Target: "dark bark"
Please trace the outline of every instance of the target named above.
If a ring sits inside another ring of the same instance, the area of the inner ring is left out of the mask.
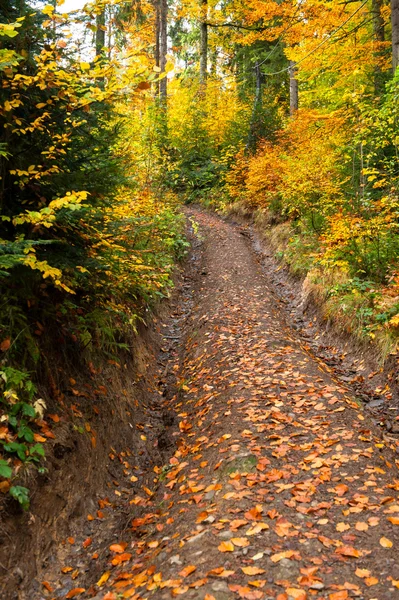
[[[96,16],[96,33],[95,40],[96,52],[96,56],[102,54],[103,49],[105,46],[105,12],[103,11]]]
[[[372,14],[373,32],[374,40],[377,45],[374,55],[377,61],[381,57],[382,51],[382,44],[385,40],[384,21],[382,15],[383,0],[372,0],[371,8]],[[383,91],[383,85],[384,83],[380,65],[377,63],[374,72],[374,84],[375,92],[377,95]]]
[[[155,46],[154,55],[155,63],[156,67],[160,68],[160,4],[159,0],[154,1],[155,13]],[[155,88],[155,93],[156,97],[159,97],[160,90],[160,86],[159,81],[156,81]]]
[[[399,0],[391,0],[391,14],[392,36],[392,66],[395,73],[397,67],[399,63]]]
[[[289,71],[290,93],[290,115],[293,117],[298,109],[299,103],[298,85],[298,81],[296,77],[296,63],[290,60],[289,67]]]
[[[168,8],[168,0],[160,0],[160,17],[159,28],[160,32],[159,39],[159,55],[160,53],[159,65],[161,69],[161,74],[164,74],[165,72],[167,58],[167,30]],[[162,102],[166,105],[167,91],[167,78],[165,75],[160,82],[160,97]]]
[[[201,12],[200,35],[200,82],[202,85],[206,85],[207,74],[208,52],[208,31],[207,16],[208,0],[201,0]]]

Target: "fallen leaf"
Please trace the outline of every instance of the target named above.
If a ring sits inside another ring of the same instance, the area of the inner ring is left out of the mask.
[[[353,557],[357,558],[361,556],[362,554],[361,552],[353,547],[349,546],[344,546],[337,548],[335,551],[335,553],[345,556],[349,557]]]
[[[218,550],[221,552],[227,552],[234,551],[234,545],[229,541],[224,541],[218,546]]]
[[[370,571],[367,569],[365,569],[357,568],[355,572],[356,576],[360,577],[358,578],[363,578],[371,576],[370,575]]]
[[[75,597],[85,592],[85,588],[75,588],[71,590],[66,594],[65,598],[69,600],[70,599]]]
[[[303,590],[296,588],[287,588],[286,591],[289,597],[294,599],[295,600],[306,600],[307,596],[306,592]]]
[[[104,572],[100,579],[98,581],[96,585],[99,587],[100,587],[105,584],[108,580],[110,576],[110,571],[105,571],[107,572]]]
[[[329,594],[329,600],[345,600],[349,597],[348,592],[347,590],[340,590],[342,591],[335,592],[331,594]]]
[[[191,574],[192,573],[197,569],[197,567],[193,565],[189,565],[189,566],[184,567],[179,573],[180,576],[184,578]]]
[[[283,552],[277,553],[271,556],[270,559],[274,562],[278,562],[281,560],[285,559],[289,559],[295,556],[296,552],[292,550],[288,550]]]
[[[387,538],[383,536],[383,537],[380,538],[379,542],[382,547],[387,548],[391,548],[393,545],[392,541]]]
[[[127,546],[127,543],[123,543],[119,544],[112,544],[109,548],[112,552],[120,554],[124,552]]]
[[[250,576],[262,574],[266,572],[265,569],[262,569],[254,566],[250,566],[248,567],[242,567],[241,569],[246,575],[250,575]]]
[[[231,538],[231,542],[235,545],[233,546],[244,547],[250,546],[249,545],[250,543],[248,539],[243,537],[234,537],[236,538]]]
[[[47,591],[52,592],[54,591],[54,589],[49,582],[45,581],[44,582],[43,580],[42,585],[46,590],[47,588]]]

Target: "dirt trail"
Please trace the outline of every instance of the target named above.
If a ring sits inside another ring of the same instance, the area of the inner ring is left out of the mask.
[[[399,565],[396,557],[399,550],[399,478],[395,460],[395,443],[381,441],[378,430],[346,391],[306,349],[288,322],[246,237],[235,227],[215,216],[192,209],[203,245],[194,297],[189,284],[169,322],[165,323],[166,365],[160,375],[164,391],[165,437],[158,440],[169,459],[139,493],[124,494],[123,527],[110,527],[105,549],[95,559],[95,541],[76,555],[66,556],[66,566],[78,575],[57,585],[49,579],[50,589],[30,598],[91,598],[113,600],[121,598],[166,599],[177,597],[205,600],[256,599],[300,600],[389,599],[399,597]],[[186,307],[195,300],[188,318]]]

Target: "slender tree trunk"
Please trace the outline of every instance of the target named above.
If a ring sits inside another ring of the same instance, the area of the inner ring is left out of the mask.
[[[96,56],[101,55],[104,47],[105,47],[105,12],[103,11],[96,16],[96,33],[95,40],[96,52]]]
[[[395,73],[397,67],[399,63],[399,0],[391,0],[391,14],[392,36],[392,66]]]
[[[160,38],[159,46],[160,58],[160,62],[161,74],[165,73],[166,64],[167,48],[167,30],[168,8],[168,0],[160,0]],[[160,82],[160,96],[161,100],[166,107],[167,91],[167,78],[165,75]]]
[[[290,60],[289,67],[290,93],[290,114],[292,118],[298,109],[299,103],[298,86],[298,82],[296,76],[296,66],[295,62],[291,61]]]
[[[200,36],[200,82],[204,87],[206,84],[207,74],[208,52],[208,31],[207,16],[208,0],[201,0],[201,13]]]
[[[155,12],[155,48],[154,55],[155,63],[156,67],[160,68],[160,4],[159,0],[154,2]],[[160,86],[159,81],[156,81],[155,88],[155,94],[158,99],[160,92]]]
[[[112,6],[110,5],[107,10],[108,10],[108,17],[107,22],[108,20],[107,34],[108,58],[109,62],[111,59],[112,50],[113,36],[113,14],[112,10],[113,10]]]
[[[374,72],[374,88],[377,95],[382,91],[383,85],[383,79],[380,65],[378,63],[379,58],[381,57],[382,49],[382,44],[385,40],[384,20],[382,14],[383,0],[372,0],[371,8],[372,12],[373,30],[374,41],[378,45],[374,53],[377,63]]]

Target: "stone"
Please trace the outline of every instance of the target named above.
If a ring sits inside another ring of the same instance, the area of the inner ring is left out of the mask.
[[[229,592],[228,584],[224,581],[217,581],[213,583],[211,587],[213,591],[220,592]]]

